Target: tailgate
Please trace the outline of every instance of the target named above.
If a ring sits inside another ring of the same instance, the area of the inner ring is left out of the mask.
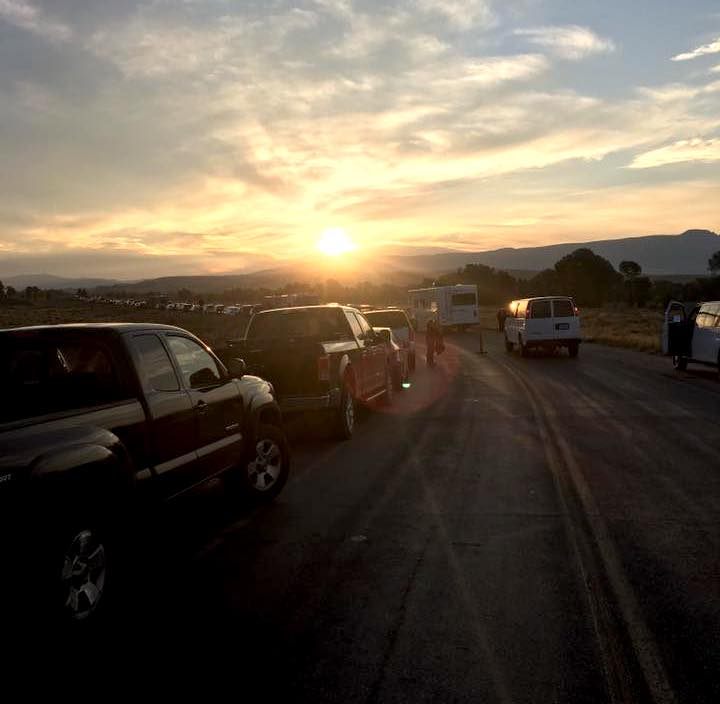
[[[272,383],[279,398],[286,396],[309,395],[316,395],[327,391],[327,382],[320,382],[318,378],[318,359],[325,351],[319,342],[290,340],[248,340],[242,353],[248,369],[248,373],[262,377]]]

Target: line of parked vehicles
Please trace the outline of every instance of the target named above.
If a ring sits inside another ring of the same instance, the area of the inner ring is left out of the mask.
[[[402,308],[363,312],[347,306],[326,305],[262,311],[253,316],[244,336],[216,352],[181,327],[146,323],[69,324],[0,330],[0,384],[4,401],[0,408],[0,535],[10,543],[3,548],[18,580],[4,579],[0,587],[12,593],[3,603],[31,598],[30,610],[75,623],[97,620],[113,592],[124,523],[138,511],[153,511],[159,501],[172,499],[211,479],[222,477],[230,491],[253,502],[269,501],[281,491],[290,470],[290,454],[284,423],[286,416],[298,412],[318,414],[337,438],[352,437],[359,404],[390,404],[416,365],[415,331]]]

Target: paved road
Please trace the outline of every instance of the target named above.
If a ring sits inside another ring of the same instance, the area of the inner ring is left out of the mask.
[[[292,428],[296,442],[292,480],[274,505],[238,515],[213,491],[189,499],[168,519],[132,628],[149,640],[172,631],[191,648],[218,643],[211,634],[220,631],[231,639],[230,651],[239,679],[297,702],[714,702],[720,700],[720,387],[706,371],[674,374],[667,359],[587,345],[578,358],[506,355],[499,336],[486,333],[487,355],[477,355],[477,339],[470,333],[452,339],[438,369],[420,368],[412,386],[390,410],[368,413],[351,442],[336,444],[316,433],[299,443],[307,428]],[[188,638],[198,629],[207,629],[205,642]]]

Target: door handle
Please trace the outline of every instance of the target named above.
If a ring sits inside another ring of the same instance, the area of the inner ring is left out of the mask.
[[[195,407],[198,413],[200,414],[204,414],[206,413],[208,409],[208,405],[205,401],[201,400],[199,400],[196,405]]]

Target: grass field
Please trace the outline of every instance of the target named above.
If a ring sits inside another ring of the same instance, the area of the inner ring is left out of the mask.
[[[243,336],[245,322],[242,318],[220,315],[183,312],[135,309],[115,306],[108,304],[89,304],[73,300],[66,300],[49,305],[39,303],[33,306],[9,307],[0,306],[0,328],[33,325],[79,322],[117,321],[138,322],[153,322],[174,325],[188,329],[212,346],[219,347],[227,340]],[[583,337],[586,342],[592,342],[656,353],[660,351],[660,338],[662,323],[662,314],[658,311],[638,309],[582,309],[581,314]],[[497,329],[496,307],[482,306],[480,312],[480,322],[484,329]]]
[[[151,322],[178,326],[190,331],[214,347],[221,347],[226,340],[243,336],[246,321],[238,316],[234,316],[148,309],[135,309],[108,304],[88,303],[73,300],[59,302],[53,305],[37,304],[33,306],[13,307],[0,307],[0,328],[63,323],[116,322]]]

